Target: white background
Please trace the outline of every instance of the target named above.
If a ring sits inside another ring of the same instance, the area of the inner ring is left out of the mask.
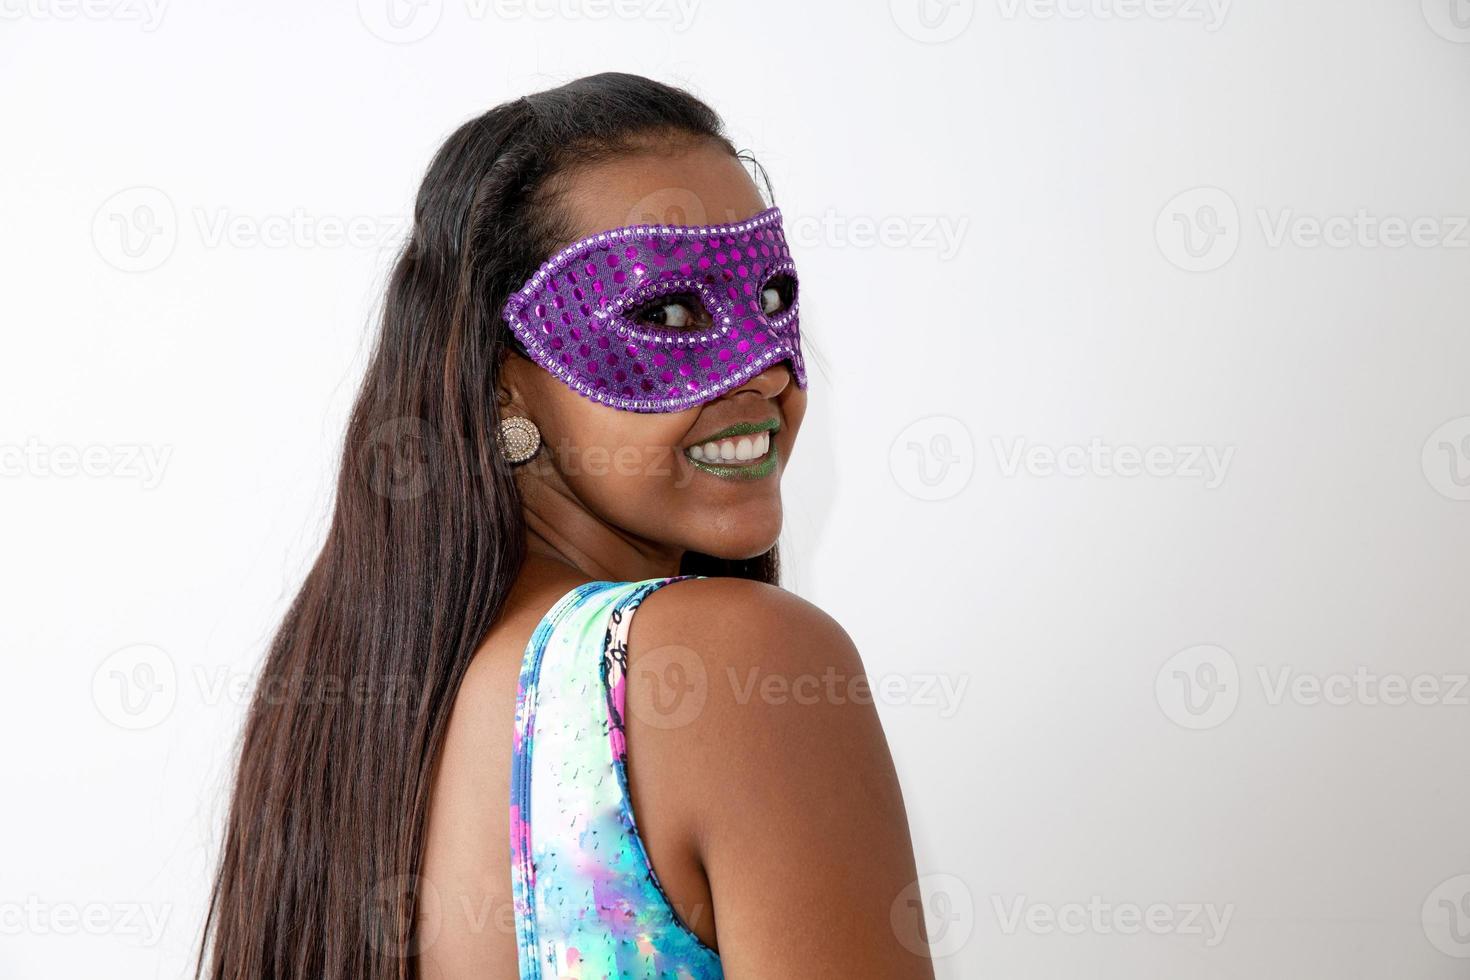
[[[1470,666],[1470,274],[1470,6],[1460,0],[1062,0],[900,0],[843,4],[638,0],[522,3],[439,0],[345,3],[0,0],[0,464],[0,718],[6,786],[0,809],[0,977],[182,977],[192,961],[245,688],[322,535],[343,427],[383,280],[424,166],[452,128],[498,102],[593,71],[624,69],[685,85],[712,103],[772,174],[802,274],[812,405],[787,480],[789,586],[837,616],[865,652],[906,792],[942,978],[1447,978],[1470,970],[1470,694],[1460,683]]]

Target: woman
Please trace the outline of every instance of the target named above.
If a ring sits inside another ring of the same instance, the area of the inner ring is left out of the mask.
[[[919,916],[909,907],[915,870],[903,806],[887,747],[851,640],[828,615],[778,587],[779,479],[793,449],[808,399],[797,322],[797,282],[776,209],[767,207],[710,109],[687,93],[636,76],[604,73],[505,104],[458,129],[434,157],[417,199],[413,232],[391,276],[380,336],[350,422],[335,511],[323,550],[273,642],[247,725],[201,963],[214,978],[789,977],[931,978]],[[644,207],[674,195],[702,218],[651,231]]]

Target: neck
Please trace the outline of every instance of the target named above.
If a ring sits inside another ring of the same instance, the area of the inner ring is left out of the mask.
[[[590,580],[633,581],[677,575],[684,549],[638,539],[598,518],[568,494],[559,492],[539,480],[522,483],[523,508],[526,519],[527,549],[529,554],[561,563],[587,576]]]

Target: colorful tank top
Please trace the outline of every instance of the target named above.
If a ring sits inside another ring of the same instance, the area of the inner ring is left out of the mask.
[[[510,806],[512,880],[520,973],[523,980],[617,980],[621,978],[673,978],[677,980],[717,980],[724,977],[718,955],[686,927],[660,886],[635,825],[627,782],[624,719],[628,635],[633,612],[650,592],[671,582],[704,576],[685,575],[631,582],[596,581],[579,586],[561,598],[538,624],[526,649],[517,694]]]

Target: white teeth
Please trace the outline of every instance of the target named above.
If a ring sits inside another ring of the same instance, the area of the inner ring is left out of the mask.
[[[730,463],[748,461],[758,459],[766,455],[770,448],[770,431],[764,431],[754,435],[708,442],[689,447],[686,451],[690,458],[707,462]]]

